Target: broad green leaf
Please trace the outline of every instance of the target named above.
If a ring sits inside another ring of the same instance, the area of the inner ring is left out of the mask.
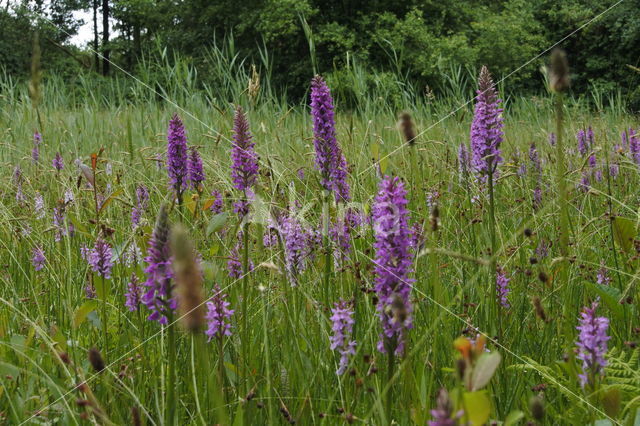
[[[56,329],[56,331],[52,337],[52,340],[59,346],[57,347],[66,352],[67,348],[67,340],[63,333],[62,333],[60,329]]]
[[[487,384],[493,376],[501,360],[501,356],[499,352],[492,352],[488,353],[484,353],[479,357],[473,370],[472,378],[471,382],[473,391],[479,390],[486,386]]]
[[[463,394],[463,398],[466,410],[466,414],[471,423],[472,426],[480,426],[485,424],[489,418],[490,412],[490,402],[486,394],[486,391],[476,391],[474,392],[466,392]]]
[[[109,204],[118,196],[123,193],[122,189],[117,189],[117,190],[111,193],[102,203],[99,210],[101,212],[108,207]]]
[[[96,310],[92,310],[94,311],[89,312],[87,316],[87,318],[92,325],[97,329],[101,329],[102,327],[101,319]]]
[[[78,221],[74,214],[71,211],[67,216],[67,221],[71,222],[73,225],[76,232],[80,232],[84,234],[89,234],[88,230],[82,222]]]
[[[222,212],[212,217],[208,224],[206,232],[207,236],[210,236],[212,233],[217,232],[223,228],[227,221],[228,217],[228,213]]]
[[[376,162],[379,160],[380,156],[380,146],[377,142],[373,142],[370,147],[371,155],[373,161]]]
[[[86,319],[89,313],[94,310],[98,308],[98,301],[94,300],[88,300],[84,304],[77,308],[74,314],[73,323],[74,328],[76,328],[83,323]]]
[[[204,211],[209,210],[214,203],[216,199],[210,198],[207,199],[203,200],[202,209]]]
[[[96,292],[99,299],[104,300],[108,299],[110,292],[110,280],[108,280],[98,276],[93,276],[95,277],[93,281]]]
[[[243,421],[244,415],[244,405],[242,404],[238,404],[238,407],[234,416],[233,425],[234,426],[240,426],[244,425],[244,419]]]
[[[591,281],[586,282],[587,287],[593,291],[596,295],[600,296],[603,301],[612,312],[617,319],[622,320],[624,319],[624,310],[626,305],[622,305],[619,303],[621,296],[620,291],[616,288],[612,286],[607,286],[590,282]]]
[[[510,412],[504,422],[504,426],[511,426],[516,424],[520,422],[525,416],[525,415],[522,411],[516,410],[511,412]]]
[[[193,196],[190,197],[189,197],[185,200],[184,204],[188,210],[194,217],[196,216],[196,212],[197,198]]]
[[[603,393],[602,398],[602,404],[606,414],[612,418],[617,418],[620,411],[621,405],[621,393],[619,387],[613,387],[608,389]]]
[[[617,244],[626,252],[630,252],[633,247],[633,241],[636,236],[635,221],[628,218],[620,217],[615,217],[612,221],[614,238]]]

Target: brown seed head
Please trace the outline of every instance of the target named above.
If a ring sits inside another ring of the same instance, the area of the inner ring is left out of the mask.
[[[549,81],[550,89],[554,92],[560,93],[566,91],[570,86],[569,67],[566,54],[562,49],[557,48],[552,51],[549,75]]]
[[[175,275],[176,287],[178,295],[178,308],[180,313],[182,324],[186,330],[195,333],[204,327],[205,321],[203,286],[202,284],[203,278],[195,256],[195,251],[188,234],[185,228],[180,225],[176,225],[171,232],[171,251],[174,258],[173,267]]]
[[[405,111],[399,115],[398,126],[399,130],[402,134],[406,143],[410,145],[414,145],[417,137],[416,129],[410,113]]]
[[[533,396],[530,401],[530,409],[532,417],[537,421],[541,421],[544,417],[545,412],[543,399],[537,396]]]
[[[89,361],[93,368],[97,373],[101,372],[105,367],[104,361],[99,351],[95,348],[91,348],[88,352],[88,357]]]

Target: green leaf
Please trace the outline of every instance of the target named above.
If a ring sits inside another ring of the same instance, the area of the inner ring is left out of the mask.
[[[99,211],[100,212],[102,212],[116,197],[120,195],[123,191],[122,189],[117,189],[117,190],[113,192],[104,200],[100,206]]]
[[[619,387],[613,387],[608,389],[603,393],[602,398],[602,404],[606,414],[612,418],[616,418],[620,412],[621,404],[621,393]]]
[[[633,247],[633,242],[636,236],[635,222],[631,219],[622,217],[615,217],[612,222],[613,228],[614,239],[617,244],[626,252],[630,252]]]
[[[504,426],[510,426],[514,425],[518,423],[523,419],[525,415],[522,411],[516,410],[511,412],[510,412],[504,422]]]
[[[67,349],[67,340],[63,333],[62,333],[60,329],[56,329],[56,333],[52,336],[52,340],[57,344],[59,349],[66,351]]]
[[[466,392],[463,394],[463,398],[466,410],[466,414],[472,425],[473,426],[480,426],[485,424],[489,418],[490,412],[490,403],[485,391],[477,391],[473,392]]]
[[[619,303],[621,296],[620,291],[616,288],[611,286],[607,286],[598,284],[587,281],[586,283],[587,287],[593,291],[597,295],[598,295],[612,312],[616,319],[620,320],[624,320],[624,306]]]
[[[110,292],[110,280],[105,279],[102,277],[96,277],[93,282],[98,298],[102,300],[107,300],[109,296]]]
[[[488,353],[484,353],[479,357],[473,370],[472,378],[471,382],[473,391],[479,390],[486,386],[487,384],[493,376],[501,360],[501,356],[499,352],[492,352]]]
[[[84,304],[77,308],[74,314],[73,323],[74,328],[76,328],[83,323],[86,319],[89,313],[94,310],[98,308],[98,302],[95,300],[88,300]]]
[[[223,228],[227,221],[228,217],[228,213],[222,212],[212,217],[208,224],[206,232],[207,236],[210,236],[212,233],[217,232]]]

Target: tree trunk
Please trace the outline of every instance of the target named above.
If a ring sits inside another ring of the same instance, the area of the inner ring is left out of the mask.
[[[94,42],[93,40],[94,59],[96,72],[100,72],[100,65],[98,53],[99,45],[97,16],[98,4],[98,0],[93,0],[92,4],[93,8],[93,20]]]
[[[109,44],[109,0],[103,0],[102,3],[102,24],[103,22],[102,41],[103,57],[102,72],[105,77],[109,74],[110,63],[109,60],[110,53]]]
[[[136,21],[133,26],[133,37],[134,53],[134,57],[136,63],[139,59],[141,52],[141,28],[140,23],[139,23],[136,18]]]

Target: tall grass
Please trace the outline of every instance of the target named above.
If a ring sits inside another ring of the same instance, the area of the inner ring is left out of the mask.
[[[622,239],[610,250],[614,234],[636,237],[638,165],[621,155],[606,157],[620,164],[619,178],[593,184],[587,193],[576,190],[585,163],[573,151],[576,130],[593,125],[600,165],[626,127],[638,125],[613,96],[609,107],[599,100],[591,110],[587,95],[565,98],[564,113],[572,255],[565,283],[558,277],[557,198],[553,184],[556,156],[546,137],[553,128],[553,105],[548,97],[507,97],[503,164],[495,183],[495,251],[489,251],[483,218],[490,201],[473,179],[459,179],[456,156],[458,144],[468,141],[474,83],[472,74],[460,68],[446,69],[448,85],[432,98],[396,73],[371,73],[350,57],[346,69],[328,75],[329,85],[336,88],[338,134],[349,165],[353,198],[368,213],[380,174],[399,175],[411,183],[411,220],[422,225],[426,242],[415,254],[414,328],[408,332],[407,352],[388,369],[385,357],[375,350],[379,329],[372,288],[372,228],[365,226],[354,235],[349,261],[334,266],[331,289],[323,285],[325,262],[320,250],[300,279],[300,286],[291,288],[284,275],[281,248],[264,249],[262,242],[267,223],[251,224],[247,255],[256,267],[244,281],[229,278],[225,268],[239,225],[232,211],[233,194],[229,175],[233,103],[247,105],[262,168],[256,195],[268,210],[285,209],[292,200],[301,205],[305,221],[321,226],[320,188],[313,165],[312,127],[305,98],[293,103],[269,85],[270,61],[266,50],[262,51],[260,95],[252,100],[247,90],[252,67],[228,40],[205,56],[217,74],[204,79],[189,60],[162,50],[141,62],[134,78],[120,74],[109,80],[81,74],[73,83],[45,74],[41,111],[43,140],[39,169],[30,161],[31,139],[38,122],[23,83],[3,74],[0,80],[0,160],[3,166],[0,242],[0,418],[12,424],[52,421],[62,424],[85,424],[85,417],[102,423],[129,424],[134,407],[148,424],[163,424],[165,408],[175,406],[175,424],[212,424],[225,416],[235,424],[270,424],[294,420],[302,424],[351,422],[425,424],[441,387],[463,396],[455,371],[457,355],[452,344],[461,333],[476,341],[485,330],[479,326],[500,324],[500,340],[489,334],[488,350],[504,355],[499,371],[484,391],[490,420],[505,421],[509,415],[533,421],[528,402],[533,395],[544,396],[547,424],[581,424],[594,418],[635,419],[637,407],[631,399],[640,392],[630,342],[637,340],[637,260]],[[100,172],[98,178],[118,193],[100,215],[100,222],[114,231],[111,241],[119,254],[132,243],[145,250],[158,207],[169,199],[165,170],[156,167],[156,155],[165,152],[167,122],[175,111],[183,117],[190,144],[200,147],[207,176],[203,205],[214,188],[225,194],[226,223],[213,227],[214,216],[207,210],[191,215],[187,193],[183,220],[201,257],[207,297],[216,283],[229,294],[235,311],[232,337],[207,343],[208,368],[200,368],[201,345],[183,333],[165,334],[157,324],[143,320],[147,312],[128,312],[122,303],[131,272],[143,277],[143,265],[115,264],[108,303],[95,308],[85,295],[85,285],[95,278],[80,255],[80,246],[91,244],[98,231],[93,223],[93,199],[72,163],[104,148],[100,170],[110,163],[113,173]],[[576,376],[579,366],[563,357],[576,339],[577,309],[565,311],[564,289],[571,287],[576,306],[600,298],[600,312],[611,319],[611,366],[628,366],[628,377],[608,368],[599,392],[581,389]],[[346,375],[336,376],[337,357],[329,348],[329,305],[341,298],[354,301],[357,350]],[[486,268],[491,254],[511,277],[510,310],[492,311]],[[543,207],[532,209],[533,180],[516,172],[534,141],[543,160]],[[397,111],[411,110],[420,135],[413,148],[420,153],[418,179],[408,175],[412,158],[395,126]],[[54,242],[50,211],[68,190],[75,195],[67,210],[67,223],[75,226],[75,236]],[[137,184],[147,185],[152,197],[141,227],[132,232],[129,218]],[[594,285],[601,260],[611,276],[618,273],[630,302],[618,304],[621,292]],[[110,365],[95,378],[85,352],[97,345]],[[16,163],[23,167],[25,202],[17,202],[11,173]],[[44,270],[36,272],[30,262],[32,248],[40,245],[48,255]],[[437,199],[440,220],[437,230],[430,231],[427,197]],[[37,191],[45,196],[46,219],[36,219],[32,200]],[[620,407],[613,409],[602,402],[620,382]],[[50,168],[51,158],[60,150],[67,166],[59,175]],[[167,343],[176,351],[175,370],[166,375]],[[548,319],[538,318],[530,299],[539,297]],[[629,219],[631,227],[615,222],[611,232],[611,214]],[[538,255],[539,245],[550,244],[548,257]],[[175,373],[175,393],[167,392]],[[101,345],[105,326],[108,345]],[[443,292],[435,299],[435,285]]]

